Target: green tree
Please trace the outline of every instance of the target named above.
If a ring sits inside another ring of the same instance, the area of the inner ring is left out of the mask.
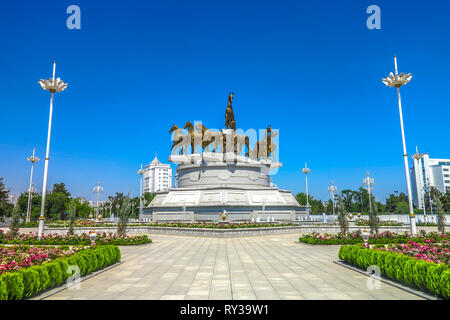
[[[353,191],[349,189],[346,189],[341,192],[344,204],[347,212],[349,212],[352,210],[353,206],[353,198],[355,194],[354,191]]]
[[[117,230],[118,235],[126,235],[126,230],[130,216],[132,215],[132,206],[130,198],[128,194],[127,196],[123,198],[123,202],[122,205],[119,210],[119,219],[118,223]]]
[[[145,205],[148,206],[155,197],[156,195],[156,193],[145,192],[144,191],[143,196],[145,200]]]
[[[390,194],[388,198],[386,200],[386,211],[389,212],[393,213],[402,212],[404,208],[404,204],[402,204],[400,210],[397,210],[397,206],[401,203],[406,203],[407,207],[408,205],[408,198],[405,193],[401,192],[399,195],[395,194]],[[405,213],[408,213],[408,209],[407,212]]]
[[[338,220],[340,227],[340,232],[345,235],[349,234],[348,233],[348,224],[347,213],[345,207],[346,207],[342,196],[339,196],[338,199]]]
[[[42,198],[40,194],[34,192],[33,194],[32,192],[31,211],[31,220],[36,222],[40,214],[40,211]],[[18,198],[17,203],[19,207],[20,211],[20,212],[25,214],[27,212],[28,202],[28,193],[26,192],[22,192]]]
[[[370,195],[371,201],[371,210],[369,210],[369,222],[370,230],[371,234],[375,234],[378,235],[380,220],[378,216],[377,215],[378,210],[377,207],[377,201],[376,203],[375,198],[372,194]]]
[[[74,199],[73,198],[70,202],[70,206],[68,215],[69,221],[69,226],[68,233],[69,235],[73,235],[74,221],[76,217],[76,200]]]
[[[55,192],[51,191],[47,196],[46,201],[46,217],[50,220],[56,220],[60,219],[62,220],[65,218],[64,213],[66,210],[69,200],[68,196],[65,193],[61,192]]]
[[[20,218],[21,218],[20,210],[18,205],[15,205],[12,212],[12,218],[10,224],[9,231],[12,237],[15,237],[19,234],[18,230],[19,231]]]
[[[310,214],[320,214],[325,211],[325,208],[320,200],[315,200],[313,196],[309,195],[308,196],[309,206],[310,210]],[[306,194],[304,193],[297,193],[296,198],[297,202],[302,206],[306,206],[307,202],[306,201]]]
[[[76,216],[87,219],[92,211],[92,209],[88,204],[88,203],[80,198],[75,198],[73,199],[75,208]]]
[[[402,202],[404,201],[400,202],[399,202],[396,204],[395,211],[396,214],[408,214],[409,210],[409,206],[407,202]]]
[[[326,209],[326,213],[328,214],[332,214],[333,212],[333,201],[330,199],[328,202]]]
[[[72,196],[71,195],[67,190],[65,185],[62,181],[61,183],[58,183],[54,184],[52,192],[57,192],[65,194],[68,197]]]
[[[3,181],[3,178],[0,177],[0,217],[4,218],[4,216],[7,216],[10,210],[10,206],[8,204],[9,194],[10,190],[8,189],[6,189],[6,187]]]
[[[435,212],[437,216],[438,231],[442,233],[443,234],[445,233],[445,229],[446,219],[444,209],[441,201],[439,196],[435,194],[433,196],[433,200],[435,208]]]

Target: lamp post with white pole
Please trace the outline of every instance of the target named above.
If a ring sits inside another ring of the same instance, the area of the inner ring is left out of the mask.
[[[369,177],[369,172],[366,172],[367,177],[363,179],[363,185],[368,187],[367,188],[369,197],[369,207],[371,213],[372,211],[372,207],[371,190],[372,188],[370,187],[374,186],[374,179]]]
[[[424,215],[424,222],[426,222],[426,214],[425,195],[425,183],[426,183],[423,177],[422,177],[421,181],[422,181],[421,189],[422,193],[422,204]],[[411,156],[414,160],[420,163],[420,160],[423,158],[424,154],[418,152],[418,149],[416,145],[416,152],[415,154]],[[420,167],[419,165],[418,167]]]
[[[27,209],[26,222],[30,222],[31,216],[31,211],[32,195],[33,189],[32,185],[33,171],[34,167],[34,163],[40,160],[39,158],[35,156],[35,149],[33,149],[33,154],[31,157],[27,157],[27,160],[31,162],[30,184],[29,186],[28,195],[28,202]]]
[[[142,194],[143,188],[143,175],[145,172],[143,169],[142,165],[141,163],[141,168],[137,172],[140,176],[140,195],[139,200],[140,198],[139,205],[139,213],[141,217],[143,213],[143,192]]]
[[[48,79],[49,80],[41,79],[38,83],[41,85],[42,89],[50,91],[51,95],[48,129],[47,141],[45,161],[44,173],[42,193],[41,212],[40,212],[38,233],[38,237],[41,238],[43,234],[45,216],[44,218],[47,183],[48,170],[49,154],[51,131],[54,93],[64,91],[67,87],[68,84],[63,82],[60,78],[55,78],[56,68],[56,61],[53,64],[53,73],[52,78]]]
[[[309,221],[309,216],[310,208],[309,204],[308,189],[308,182],[307,178],[308,174],[311,170],[307,167],[307,163],[305,161],[305,166],[302,170],[303,173],[305,173],[306,191],[306,203],[307,217]]]
[[[391,72],[388,77],[382,79],[382,81],[386,86],[391,87],[395,87],[397,90],[398,103],[400,120],[402,138],[404,163],[408,197],[410,224],[411,234],[416,236],[416,220],[415,215],[413,210],[412,195],[410,181],[410,176],[408,166],[408,155],[406,150],[406,146],[404,128],[403,119],[401,98],[400,91],[400,87],[409,83],[412,77],[412,73],[402,73],[398,74],[397,65],[397,59],[394,55],[395,75]]]
[[[333,181],[331,181],[331,184],[329,188],[328,187],[328,191],[330,194],[332,199],[333,207],[333,216],[335,213],[335,194],[336,194],[338,190],[336,186],[333,185]]]

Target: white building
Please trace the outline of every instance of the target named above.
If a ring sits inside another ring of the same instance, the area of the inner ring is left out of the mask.
[[[423,200],[425,190],[425,195],[433,187],[444,193],[450,190],[450,159],[431,159],[428,153],[425,153],[420,160],[414,159],[413,162],[413,167],[410,169],[413,189],[413,202],[419,209],[423,209],[424,199]],[[425,209],[429,212],[429,208]],[[428,195],[424,196],[428,198]]]
[[[164,164],[159,161],[155,155],[154,160],[150,164],[146,165],[144,171],[143,192],[150,192],[152,193],[160,191],[167,190],[172,187],[172,169],[170,164]]]

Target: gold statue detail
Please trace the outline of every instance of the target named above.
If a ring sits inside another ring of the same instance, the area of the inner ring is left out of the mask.
[[[231,129],[235,130],[236,125],[235,124],[234,114],[233,112],[232,105],[233,97],[233,93],[230,93],[228,99],[228,104],[226,109],[225,120],[225,126],[227,129]]]

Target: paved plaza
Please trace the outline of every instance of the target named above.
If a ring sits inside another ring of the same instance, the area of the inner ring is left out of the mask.
[[[123,263],[118,266],[90,278],[82,282],[80,289],[64,289],[46,299],[134,299],[200,299],[346,299],[422,299],[417,296],[382,282],[379,289],[370,290],[367,286],[367,276],[334,263],[340,246],[314,246],[298,243],[298,235],[281,235],[229,238],[215,238],[163,235],[152,235],[153,243],[140,246],[121,247]]]

